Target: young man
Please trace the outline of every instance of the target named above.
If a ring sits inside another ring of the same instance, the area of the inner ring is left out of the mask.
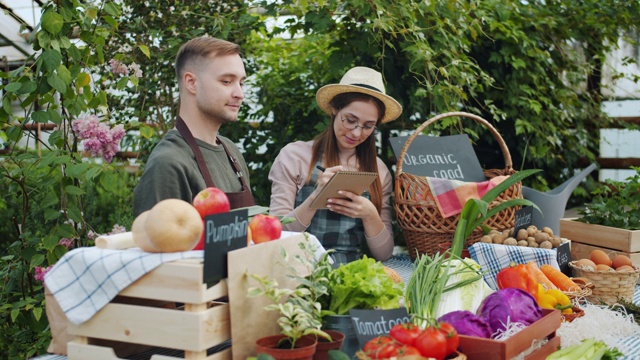
[[[255,205],[249,185],[249,172],[243,156],[231,140],[217,134],[222,124],[237,122],[240,105],[244,98],[243,84],[246,78],[245,68],[240,55],[240,47],[230,42],[210,37],[200,37],[191,40],[183,45],[177,53],[175,65],[180,97],[179,115],[176,121],[176,128],[169,130],[150,155],[141,178],[134,191],[134,216],[152,208],[159,201],[169,198],[178,198],[191,203],[197,193],[207,187],[216,187],[228,194],[232,209]]]

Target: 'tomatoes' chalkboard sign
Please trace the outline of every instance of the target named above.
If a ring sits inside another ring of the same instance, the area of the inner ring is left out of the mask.
[[[404,157],[402,171],[415,175],[458,180],[468,182],[482,182],[487,180],[477,157],[466,134],[446,136],[433,136],[419,135],[413,140]],[[401,136],[388,139],[397,158],[409,136]]]
[[[248,208],[243,208],[224,213],[205,216],[204,264],[203,277],[205,283],[210,287],[227,277],[228,272],[227,267],[227,252],[247,246]]]
[[[391,328],[396,324],[409,322],[410,318],[405,307],[400,308],[387,310],[371,310],[351,309],[349,312],[361,349],[370,340],[378,336],[388,334]]]

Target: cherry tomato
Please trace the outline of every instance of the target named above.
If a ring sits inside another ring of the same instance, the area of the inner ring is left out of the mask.
[[[378,348],[374,355],[369,355],[369,356],[374,358],[375,359],[389,359],[397,353],[399,349],[402,345],[400,343],[393,341],[395,342],[385,344]]]
[[[398,346],[396,350],[390,354],[391,356],[389,357],[396,357],[417,356],[421,356],[420,352],[416,347],[408,345],[400,345],[402,346]]]
[[[389,336],[383,335],[384,336],[379,336],[369,341],[364,345],[363,350],[370,358],[375,359],[382,359],[391,357],[390,354],[398,348],[398,345],[394,339]]]
[[[445,335],[446,341],[447,356],[457,351],[459,344],[459,337],[457,332],[455,328],[450,324],[446,322],[442,322],[438,324],[438,325],[441,332]]]
[[[447,354],[447,340],[444,334],[436,327],[431,326],[426,328],[420,336],[416,340],[415,346],[424,357],[431,357],[439,360],[443,360]]]
[[[390,336],[401,343],[407,345],[414,345],[417,338],[423,331],[415,324],[411,323],[402,323],[396,325],[392,327],[389,333]]]

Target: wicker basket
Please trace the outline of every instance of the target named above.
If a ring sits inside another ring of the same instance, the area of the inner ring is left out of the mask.
[[[580,317],[584,316],[584,310],[583,310],[576,306],[572,306],[572,313],[570,314],[561,314],[562,323],[563,322],[571,322],[576,319]]]
[[[516,172],[512,166],[512,160],[506,144],[495,128],[485,120],[478,116],[463,112],[451,112],[436,116],[428,120],[415,130],[407,140],[397,158],[397,168],[395,176],[394,206],[398,225],[402,230],[410,256],[414,261],[418,253],[431,255],[438,252],[439,244],[452,241],[460,215],[444,218],[440,213],[428,184],[426,177],[413,175],[402,171],[404,157],[414,139],[428,126],[442,119],[455,116],[469,118],[488,128],[499,144],[504,157],[505,169],[498,169],[484,170],[485,176],[489,179],[502,175],[511,175]],[[519,207],[508,207],[487,220],[484,224],[490,228],[503,231],[514,227],[515,213]],[[522,198],[522,184],[518,182],[499,195],[489,206],[493,207],[502,202],[512,199]],[[480,240],[483,234],[479,227],[472,234],[465,242],[466,247]]]
[[[634,271],[625,272],[619,271],[602,271],[586,269],[580,267],[576,265],[576,261],[573,261],[568,264],[574,270],[574,275],[587,278],[593,285],[592,294],[586,297],[591,303],[598,304],[603,302],[609,305],[614,304],[621,298],[626,301],[631,302],[633,298],[637,281],[640,276],[640,268],[634,266]]]
[[[572,301],[575,299],[585,299],[592,295],[593,290],[594,286],[588,278],[584,277],[574,277],[570,279],[580,287],[580,290],[572,291],[563,291],[563,293],[569,297]]]

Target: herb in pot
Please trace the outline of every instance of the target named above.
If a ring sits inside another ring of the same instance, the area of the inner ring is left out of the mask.
[[[592,192],[594,196],[590,203],[585,204],[585,208],[579,211],[580,217],[576,220],[581,222],[625,229],[630,230],[636,230],[640,229],[640,207],[637,206],[640,202],[640,167],[630,167],[637,172],[632,176],[628,177],[625,182],[607,179],[602,186]]]

